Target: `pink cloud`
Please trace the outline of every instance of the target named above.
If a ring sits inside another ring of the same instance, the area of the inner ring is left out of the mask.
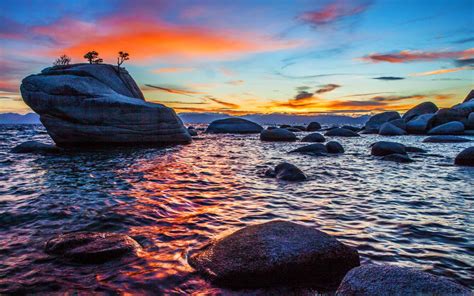
[[[326,25],[343,19],[352,16],[357,15],[363,12],[370,6],[366,3],[361,4],[353,3],[356,1],[334,1],[325,5],[321,9],[307,12],[301,15],[299,18],[304,21],[311,24],[316,25]]]
[[[443,59],[458,58],[462,59],[467,58],[474,56],[474,48],[458,51],[435,51],[431,52],[417,51],[404,50],[397,53],[393,53],[383,54],[376,53],[365,56],[360,59],[371,62],[376,63],[381,62],[398,63],[402,63],[420,61],[429,61]]]

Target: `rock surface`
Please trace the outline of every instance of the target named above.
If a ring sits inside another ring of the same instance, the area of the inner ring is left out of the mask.
[[[394,125],[390,122],[386,122],[388,123],[385,123],[380,127],[379,132],[380,135],[389,136],[394,136],[405,135],[406,133],[406,131]]]
[[[410,134],[425,134],[432,126],[432,124],[435,114],[423,114],[413,119],[406,124],[406,131]]]
[[[330,130],[325,133],[325,136],[340,137],[359,137],[360,135],[350,130],[341,128],[335,128]]]
[[[406,154],[405,146],[399,143],[393,142],[384,141],[380,141],[373,144],[371,150],[371,154],[375,156],[384,156],[392,154]]]
[[[421,148],[410,146],[405,146],[405,151],[411,153],[427,153],[427,150]]]
[[[206,130],[206,133],[214,133],[216,134],[221,133],[244,134],[260,133],[264,128],[258,124],[248,120],[241,118],[224,118],[226,119],[221,119],[211,122]]]
[[[320,286],[337,286],[341,279],[350,269],[359,265],[359,256],[357,250],[343,244],[334,238],[314,228],[284,221],[272,221],[266,223],[245,227],[227,236],[211,242],[200,249],[191,253],[188,260],[191,266],[217,283],[236,288],[251,288],[278,285],[296,284]]]
[[[395,119],[397,120],[392,120],[387,123],[389,123],[403,130],[406,130],[406,124],[405,120],[401,119]]]
[[[463,102],[465,103],[466,102],[470,101],[474,99],[474,89],[472,90],[471,90],[464,100]]]
[[[455,143],[468,142],[472,140],[466,138],[455,136],[445,135],[442,135],[438,136],[430,136],[424,139],[423,142],[430,143]]]
[[[263,130],[260,135],[260,139],[263,141],[296,141],[297,137],[294,133],[286,129],[280,128],[276,128],[278,129],[267,130]]]
[[[297,167],[295,165],[285,162],[284,162],[277,165],[274,170],[270,171],[269,177],[270,176],[272,176],[278,179],[286,181],[303,181],[307,179],[306,175]]]
[[[191,141],[191,137],[174,110],[160,104],[145,102],[142,93],[127,71],[121,68],[119,72],[115,66],[103,64],[75,64],[66,66],[46,68],[40,74],[27,76],[22,82],[20,89],[24,102],[40,115],[40,120],[46,128],[49,134],[58,146],[100,145],[109,144],[160,144],[187,143]]]
[[[321,125],[317,122],[311,122],[311,124],[310,122],[306,128],[307,131],[316,131],[321,129]]]
[[[471,112],[468,117],[467,123],[466,126],[468,129],[474,129],[474,112]]]
[[[326,140],[324,136],[319,133],[312,133],[310,134],[305,136],[301,141],[302,142],[325,142]]]
[[[27,141],[16,146],[9,151],[12,153],[43,153],[47,154],[52,153],[58,153],[62,151],[63,150],[53,145],[50,145],[42,143],[35,141]]]
[[[340,153],[344,153],[345,151],[342,145],[338,142],[334,141],[329,141],[331,142],[326,143],[326,148],[328,153],[335,154]]]
[[[433,126],[437,126],[445,124],[450,122],[457,121],[461,122],[463,124],[467,123],[467,118],[472,110],[468,107],[471,103],[469,101],[468,103],[460,104],[451,108],[446,108],[438,110],[433,119]],[[474,100],[473,103],[473,108],[474,106]]]
[[[380,160],[389,161],[401,163],[410,163],[414,161],[405,154],[388,154],[390,155],[383,156]]]
[[[407,122],[421,115],[426,114],[432,114],[437,112],[438,108],[434,103],[430,102],[424,102],[416,106],[407,111],[402,117],[403,120]]]
[[[367,264],[353,269],[347,273],[336,292],[336,296],[352,296],[356,295],[373,296],[387,295],[396,296],[416,295],[431,296],[439,296],[443,295],[458,296],[467,296],[472,295],[470,290],[446,278],[429,274],[429,273],[411,268],[386,265],[381,265]]]
[[[455,159],[455,164],[461,166],[474,166],[474,147],[471,147],[467,148],[458,154]]]
[[[140,245],[130,237],[124,234],[99,232],[80,232],[76,233],[63,234],[48,240],[45,246],[45,252],[51,255],[59,256],[66,259],[81,263],[102,263],[126,255],[136,255],[137,251],[141,249]]]
[[[431,135],[450,135],[463,134],[464,132],[464,124],[461,122],[457,121],[453,121],[435,127],[430,130],[429,130],[428,134]]]
[[[380,113],[375,115],[371,117],[370,118],[365,125],[364,129],[367,133],[371,132],[376,133],[378,133],[379,129],[382,125],[383,124],[392,120],[400,119],[401,118],[399,113],[394,111],[388,111],[386,112]]]
[[[315,144],[312,144],[300,147],[289,152],[292,153],[300,153],[319,154],[324,154],[328,152],[325,145],[319,143]]]

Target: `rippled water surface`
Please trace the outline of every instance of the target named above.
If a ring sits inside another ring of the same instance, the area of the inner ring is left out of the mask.
[[[456,154],[473,143],[440,144],[422,143],[423,137],[407,136],[390,138],[395,141],[427,149],[428,155],[412,154],[416,162],[408,164],[385,162],[370,156],[368,145],[383,138],[373,135],[339,139],[347,151],[343,156],[318,157],[286,153],[303,143],[263,143],[254,135],[202,135],[190,145],[165,148],[130,148],[78,151],[57,155],[11,154],[9,149],[26,140],[50,141],[42,126],[0,126],[0,293],[79,292],[125,292],[151,294],[222,294],[243,292],[223,290],[205,281],[190,268],[186,261],[187,252],[219,234],[237,229],[246,225],[278,219],[295,221],[316,227],[357,248],[363,262],[387,263],[420,268],[435,274],[445,275],[469,287],[474,288],[474,169],[454,166],[453,161]],[[129,234],[144,247],[138,259],[119,260],[100,265],[78,265],[51,258],[42,251],[45,241],[56,234],[75,231],[109,231]],[[310,178],[306,182],[288,183],[260,177],[260,171],[281,161],[288,161],[300,167]]]

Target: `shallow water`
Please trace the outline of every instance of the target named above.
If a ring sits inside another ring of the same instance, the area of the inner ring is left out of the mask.
[[[103,292],[158,294],[239,294],[253,291],[228,291],[212,285],[193,272],[186,262],[187,252],[219,234],[237,229],[246,225],[278,219],[295,221],[316,227],[357,248],[363,263],[387,263],[420,268],[434,274],[440,274],[473,288],[474,260],[474,169],[454,166],[453,159],[462,149],[474,145],[470,143],[441,144],[421,143],[423,137],[413,136],[392,137],[391,140],[430,150],[428,155],[411,154],[416,162],[408,164],[385,162],[370,156],[369,145],[375,141],[388,138],[365,134],[359,138],[339,138],[347,153],[338,156],[318,157],[286,153],[304,143],[263,143],[254,135],[202,135],[190,145],[165,148],[129,148],[74,152],[58,155],[10,154],[9,149],[26,140],[50,141],[42,126],[0,126],[0,293]],[[138,241],[144,249],[139,258],[119,260],[100,265],[78,265],[52,258],[43,252],[44,241],[56,234],[74,231],[107,231],[127,233]],[[309,177],[308,182],[288,183],[260,177],[260,171],[281,161],[289,161],[303,170]]]

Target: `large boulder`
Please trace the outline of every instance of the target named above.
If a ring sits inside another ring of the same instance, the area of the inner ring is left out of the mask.
[[[373,144],[371,148],[371,154],[375,156],[384,156],[392,154],[406,154],[405,146],[402,144],[394,142],[382,141]]]
[[[303,181],[307,179],[306,175],[297,167],[295,165],[285,162],[279,164],[274,168],[276,169],[269,169],[265,172],[265,176],[275,178],[286,181]]]
[[[401,118],[399,113],[395,111],[388,111],[386,112],[380,113],[370,117],[364,127],[365,133],[378,133],[379,129],[384,123]]]
[[[380,127],[379,132],[380,135],[389,136],[395,136],[406,135],[406,131],[394,125],[390,122],[386,122],[388,123],[385,123]]]
[[[292,153],[297,153],[316,154],[324,154],[328,152],[326,146],[322,144],[318,143],[316,144],[312,144],[300,147],[289,152]]]
[[[98,145],[111,144],[156,144],[187,143],[191,141],[191,137],[174,110],[163,105],[146,102],[140,90],[132,78],[125,69],[110,65],[102,64],[75,64],[66,66],[58,66],[44,69],[40,74],[30,75],[23,80],[20,88],[24,102],[40,115],[40,120],[46,128],[48,133],[58,146]]]
[[[406,131],[410,134],[425,134],[432,127],[435,114],[423,114],[413,119],[406,124]]]
[[[339,142],[333,141],[329,141],[331,142],[326,143],[326,148],[328,153],[334,154],[343,153],[345,152],[343,147]]]
[[[80,232],[76,233],[62,234],[47,241],[45,248],[45,252],[49,254],[61,257],[65,259],[81,263],[100,263],[118,258],[125,255],[135,256],[141,248],[139,244],[132,238],[124,234],[101,232]]]
[[[441,276],[436,276],[413,268],[392,266],[393,265],[383,265],[367,264],[353,269],[347,273],[336,292],[336,296],[352,296],[356,295],[373,296],[385,295],[398,296],[414,295],[435,296],[448,295],[455,296],[472,296],[471,290]]]
[[[471,90],[464,100],[463,103],[464,101],[464,103],[469,101],[474,100],[474,89],[472,90]]]
[[[355,132],[354,131],[342,128],[335,128],[330,130],[325,133],[325,136],[338,137],[359,137],[360,135]]]
[[[471,112],[468,117],[467,123],[466,126],[468,129],[474,129],[474,112]]]
[[[311,227],[284,221],[272,221],[266,223],[248,226],[222,238],[212,241],[200,249],[191,253],[188,260],[191,266],[201,273],[217,283],[235,288],[250,288],[292,284],[331,287],[336,287],[344,275],[351,269],[359,265],[359,256],[357,250],[344,244],[327,234]]]
[[[474,166],[474,147],[470,147],[465,149],[457,155],[455,159],[455,163],[456,165],[465,166]]]
[[[321,125],[317,122],[311,122],[311,124],[310,122],[306,128],[307,131],[314,131],[319,130],[321,129]]]
[[[467,142],[472,141],[469,139],[457,136],[447,135],[440,135],[438,136],[430,136],[424,139],[423,142],[428,143],[456,143]]]
[[[62,151],[63,150],[53,145],[46,144],[35,141],[27,141],[16,146],[9,151],[12,153],[33,153],[48,154],[52,154],[57,153]]]
[[[263,130],[260,135],[260,139],[263,141],[296,141],[297,137],[294,133],[286,129],[280,128],[275,128],[277,129],[267,130]]]
[[[463,134],[464,132],[464,124],[461,122],[457,121],[453,121],[435,127],[428,131],[429,136],[430,135],[448,135]]]
[[[310,134],[305,136],[301,141],[304,142],[325,142],[326,140],[324,136],[319,133],[312,133]]]
[[[420,115],[427,114],[432,114],[437,112],[438,108],[434,103],[430,102],[424,102],[417,105],[406,112],[402,117],[404,121],[408,122],[416,117]]]
[[[467,119],[470,113],[474,111],[474,101],[471,102],[473,103],[469,102],[457,105],[452,108],[445,108],[438,110],[433,119],[433,126],[437,126],[445,124],[450,122],[457,121],[461,122],[466,125]],[[473,111],[468,107],[471,103],[473,106]]]
[[[216,120],[210,123],[205,133],[226,133],[241,134],[245,134],[260,133],[264,128],[258,124],[248,120],[241,118],[227,118],[223,119]]]
[[[392,120],[387,123],[389,123],[403,130],[406,130],[406,124],[405,120],[401,119],[395,119],[397,120]]]

